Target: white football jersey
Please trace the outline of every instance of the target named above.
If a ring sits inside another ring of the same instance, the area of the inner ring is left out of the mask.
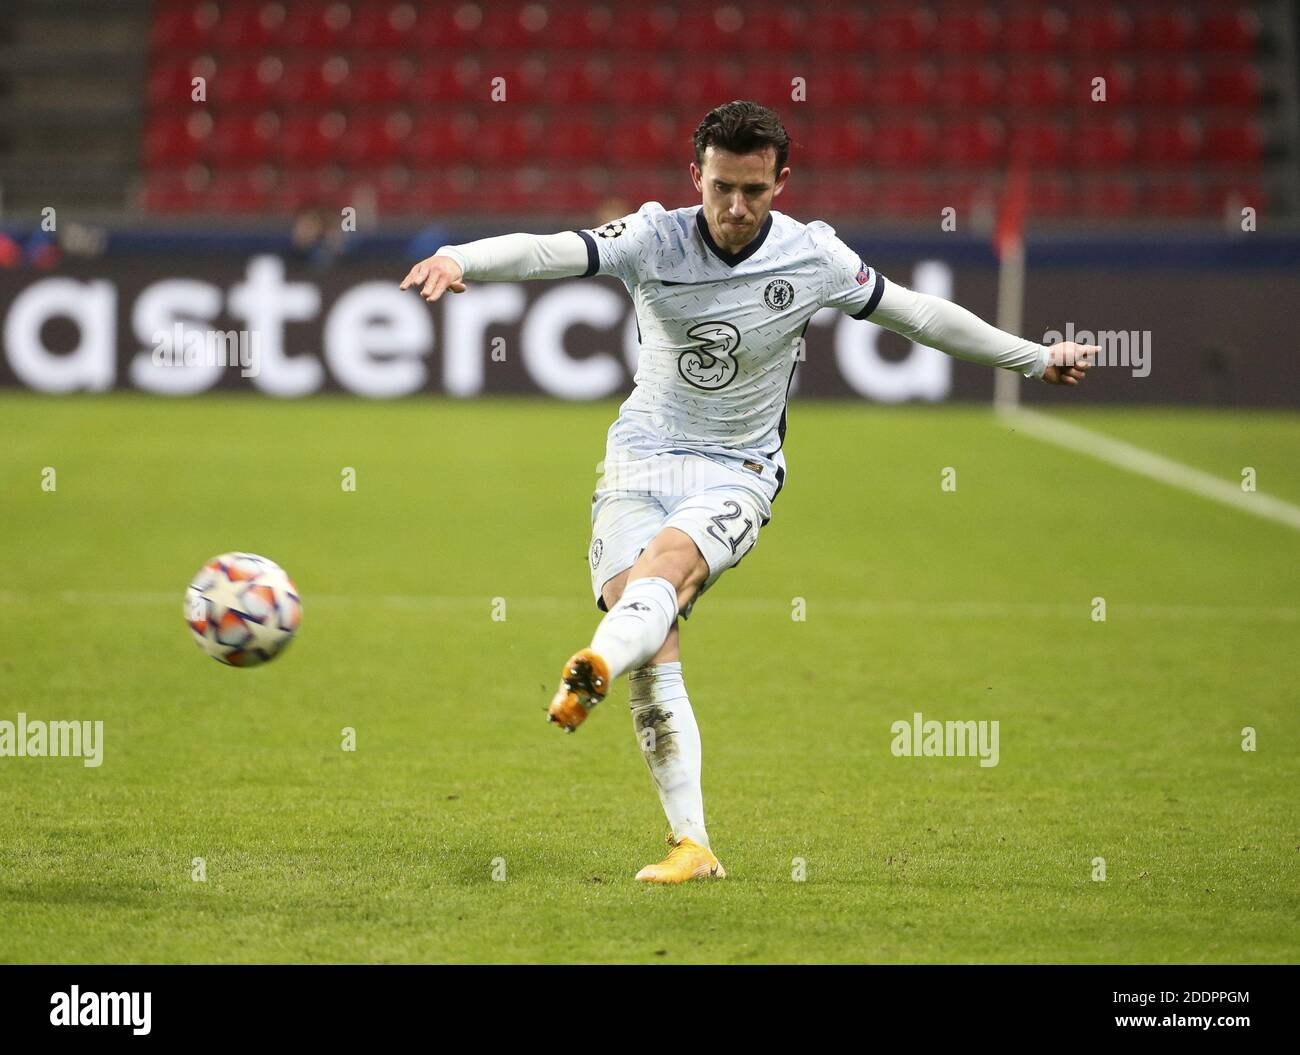
[[[825,306],[865,319],[875,308],[884,290],[884,279],[819,220],[805,224],[772,210],[757,236],[737,254],[715,245],[699,206],[667,210],[651,201],[635,213],[579,233],[588,247],[588,275],[609,275],[621,278],[633,300],[641,344],[634,388],[609,431],[607,457],[639,458],[673,452],[700,454],[757,478],[770,501],[781,490],[785,476],[784,443],[786,403],[802,337],[811,316]]]

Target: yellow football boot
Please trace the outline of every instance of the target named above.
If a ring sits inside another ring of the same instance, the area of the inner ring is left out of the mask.
[[[548,709],[548,721],[559,725],[571,734],[586,718],[590,710],[604,698],[609,688],[609,668],[605,660],[588,647],[574,654],[565,664],[560,685]]]
[[[674,844],[664,861],[644,867],[634,876],[639,881],[668,884],[682,883],[690,879],[712,877],[725,878],[725,870],[711,850],[688,837],[684,837]]]

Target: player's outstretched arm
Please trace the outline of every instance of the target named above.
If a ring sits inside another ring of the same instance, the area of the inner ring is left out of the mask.
[[[991,325],[961,306],[936,296],[919,293],[890,281],[885,287],[870,320],[886,328],[957,358],[1021,372],[1025,376],[1055,384],[1076,385],[1084,378],[1099,348],[1068,342],[1047,346],[1023,339]]]
[[[512,234],[483,239],[456,246],[442,246],[437,253],[414,265],[401,284],[401,289],[417,288],[421,296],[432,304],[447,290],[458,293],[466,289],[465,280],[512,281],[580,276],[589,272],[588,246],[577,232],[568,231],[548,235]]]

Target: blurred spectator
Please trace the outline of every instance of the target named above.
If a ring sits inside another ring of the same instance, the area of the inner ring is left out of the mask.
[[[339,222],[321,207],[310,207],[303,210],[294,218],[291,230],[291,257],[321,269],[328,268],[343,251],[343,232]]]

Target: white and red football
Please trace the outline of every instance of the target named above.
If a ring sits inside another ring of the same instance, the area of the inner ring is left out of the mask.
[[[231,552],[212,558],[198,572],[187,589],[185,604],[185,618],[198,645],[214,659],[231,666],[249,667],[268,662],[284,650],[293,639],[301,623],[302,609],[297,587],[280,566],[269,559],[251,553]]]

